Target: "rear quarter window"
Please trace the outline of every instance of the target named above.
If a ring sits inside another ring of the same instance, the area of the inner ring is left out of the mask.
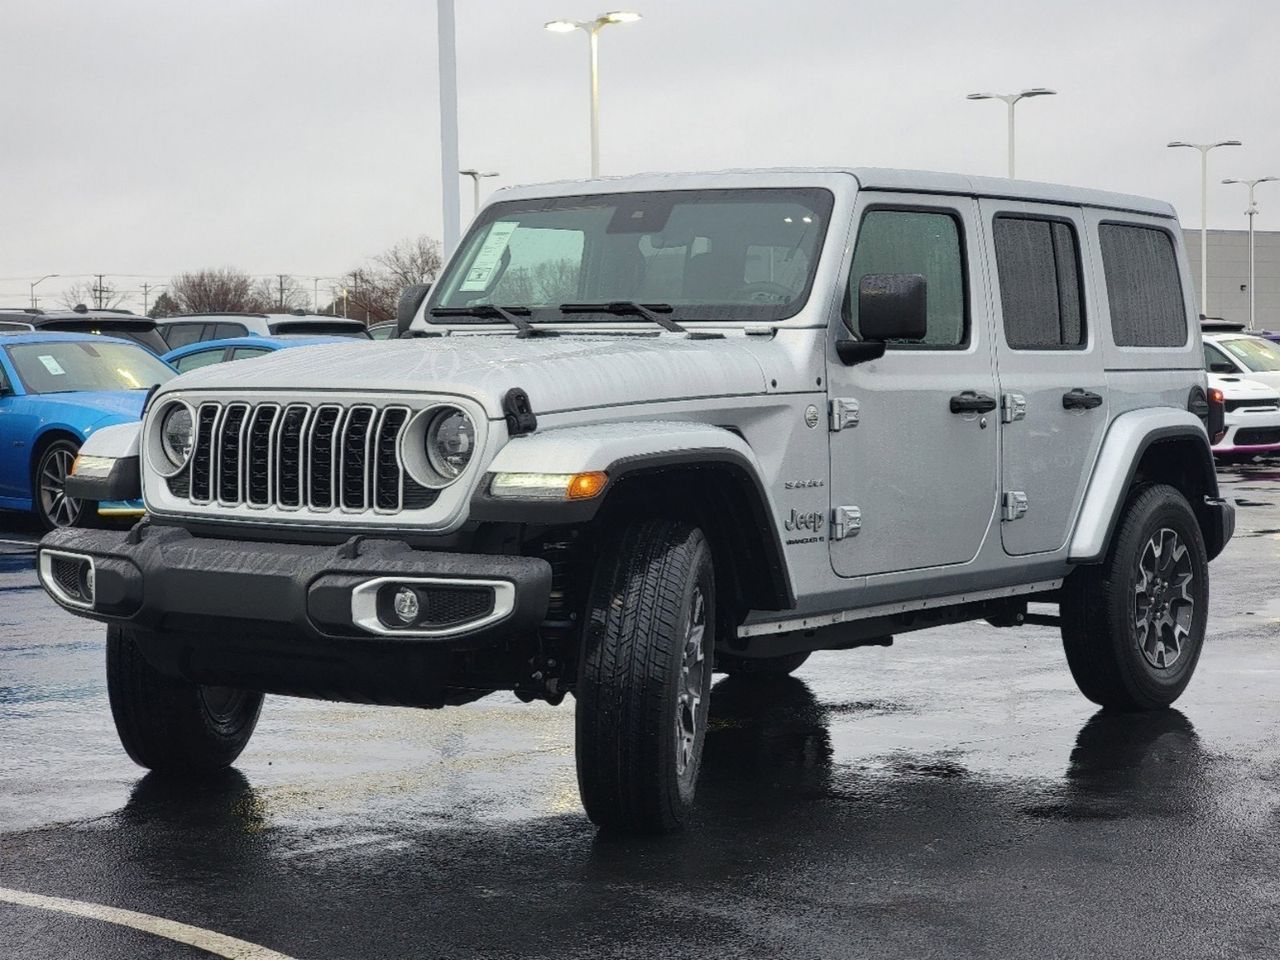
[[[1182,347],[1187,341],[1187,315],[1173,241],[1169,234],[1161,229],[1133,224],[1105,223],[1098,227],[1114,341],[1119,346],[1150,347]]]

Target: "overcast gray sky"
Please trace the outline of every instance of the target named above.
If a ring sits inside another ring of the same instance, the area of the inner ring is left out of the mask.
[[[590,18],[616,3],[633,3],[645,18],[602,35],[602,172],[819,164],[899,166],[1001,175],[1005,164],[1003,104],[965,102],[967,91],[1047,85],[1060,93],[1019,106],[1019,175],[1171,199],[1189,227],[1199,224],[1198,154],[1164,148],[1169,139],[1245,141],[1211,156],[1210,226],[1244,227],[1244,188],[1217,185],[1220,178],[1280,174],[1280,4],[1270,0],[1086,0],[1082,2],[913,0],[910,4],[799,0],[457,0],[461,163],[499,170],[497,185],[581,176],[587,169],[586,40],[581,34],[555,35],[541,29],[548,18]],[[336,275],[405,236],[440,231],[435,11],[434,0],[182,0],[3,0],[4,86],[0,122],[6,141],[0,156],[0,306],[26,303],[28,280],[45,273],[118,275],[123,287],[203,266],[236,265],[254,274]],[[1280,229],[1280,189],[1259,188],[1259,229]],[[38,292],[54,296],[67,281],[49,279]]]

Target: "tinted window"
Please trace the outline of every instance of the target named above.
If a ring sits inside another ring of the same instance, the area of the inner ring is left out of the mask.
[[[238,360],[247,359],[264,355],[272,352],[271,350],[257,347],[235,347],[232,351],[230,360]]]
[[[1212,345],[1205,343],[1203,346],[1205,366],[1205,371],[1224,373],[1234,373],[1238,372],[1236,365],[1229,360],[1226,355]]]
[[[202,340],[201,333],[204,325],[200,323],[174,323],[160,326],[160,330],[164,338],[171,349],[176,349]]]
[[[244,336],[249,332],[243,324],[235,323],[220,322],[212,325],[212,333],[207,332],[203,339],[225,339]]]
[[[1121,224],[1102,224],[1098,229],[1115,343],[1122,346],[1171,347],[1181,346],[1187,341],[1187,317],[1173,243],[1166,231],[1153,228]]]
[[[215,349],[193,352],[175,360],[172,364],[181,372],[187,372],[205,366],[221,362],[225,353],[225,349],[220,347]]]
[[[272,324],[271,333],[280,335],[341,336],[365,339],[369,339],[370,335],[367,328],[361,324],[340,321],[330,322],[311,320],[302,320],[298,321],[285,321]]]
[[[1014,349],[1039,349],[1082,345],[1084,341],[1078,246],[1074,229],[1070,224],[1059,221],[1003,216],[995,219],[993,235],[1006,341]]]
[[[845,304],[845,319],[851,330],[858,332],[858,288],[862,277],[873,274],[919,274],[924,276],[927,286],[927,335],[921,343],[938,347],[959,346],[967,341],[965,290],[962,249],[958,222],[951,214],[913,211],[876,210],[866,214],[859,231]]]

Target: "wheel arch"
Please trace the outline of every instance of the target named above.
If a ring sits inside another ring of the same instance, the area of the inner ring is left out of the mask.
[[[1221,551],[1230,535],[1217,520],[1214,505],[1219,496],[1217,477],[1208,438],[1199,419],[1188,411],[1167,409],[1134,411],[1118,416],[1107,435],[1086,491],[1067,557],[1073,563],[1097,563],[1105,557],[1129,494],[1138,485],[1155,482],[1166,483],[1181,491],[1195,512],[1211,560]]]

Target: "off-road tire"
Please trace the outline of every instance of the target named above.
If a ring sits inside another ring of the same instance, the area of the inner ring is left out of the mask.
[[[682,522],[647,519],[630,524],[603,552],[590,594],[576,689],[576,765],[581,798],[590,819],[603,828],[634,834],[656,834],[679,829],[686,821],[693,801],[707,723],[716,623],[715,580],[710,546],[700,530]],[[700,643],[701,666],[684,671],[697,657],[685,653]]]
[[[1185,497],[1171,485],[1155,484],[1138,487],[1129,496],[1103,563],[1078,568],[1067,579],[1061,604],[1061,628],[1066,657],[1077,686],[1087,698],[1102,706],[1125,710],[1150,710],[1168,707],[1180,696],[1193,674],[1203,646],[1209,596],[1207,553],[1198,523]],[[1137,590],[1144,577],[1138,566],[1159,531],[1172,531],[1186,551],[1190,579],[1185,587],[1192,600],[1191,615],[1174,661],[1163,667],[1152,664],[1142,650],[1138,613],[1142,601]]]
[[[787,677],[804,664],[810,656],[809,650],[796,653],[766,658],[751,658],[721,653],[716,660],[716,670],[732,676],[752,677],[762,679]]]
[[[109,701],[119,738],[130,758],[140,766],[165,773],[203,773],[225,768],[235,761],[245,747],[256,725],[263,700],[262,693],[204,686],[160,673],[144,658],[127,628],[113,625],[107,628],[107,673]]]

